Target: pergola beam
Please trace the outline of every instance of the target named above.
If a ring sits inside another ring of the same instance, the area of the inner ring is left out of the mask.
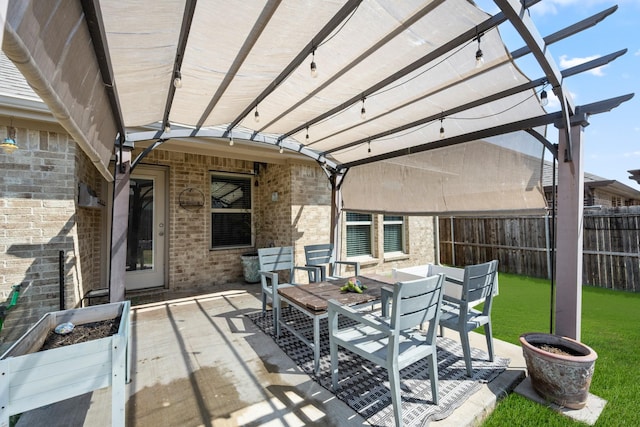
[[[292,72],[298,68],[303,61],[305,61],[315,48],[324,40],[331,35],[334,30],[358,7],[362,0],[349,0],[313,38],[267,87],[240,113],[236,119],[229,124],[228,129],[233,129],[264,99],[276,89]],[[201,119],[198,127],[200,127],[210,112],[210,109]]]
[[[570,117],[575,110],[571,96],[568,91],[564,90],[562,84],[562,75],[544,41],[538,32],[537,28],[531,20],[527,12],[527,6],[516,0],[494,0],[495,2],[505,14],[528,46],[549,80],[555,94],[560,101],[563,119],[566,125],[562,130],[565,134],[567,149],[567,155],[564,161],[571,161],[571,132],[569,127]]]
[[[563,114],[561,110],[557,112],[548,114],[477,131],[416,146],[402,149],[371,157],[341,164],[338,166],[340,170],[399,157],[425,151],[456,145],[467,142],[534,128],[555,123],[562,120]],[[633,93],[577,107],[575,116],[577,120],[586,116],[603,112],[608,111],[629,100],[635,95]],[[570,121],[570,125],[574,124]]]

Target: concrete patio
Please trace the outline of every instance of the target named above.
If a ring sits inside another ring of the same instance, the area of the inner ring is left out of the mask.
[[[244,315],[260,308],[259,285],[227,285],[221,292],[206,294],[153,292],[126,295],[132,302],[132,381],[127,386],[126,420],[128,426],[326,426],[352,426],[369,425],[364,419],[301,371],[270,337],[265,335]],[[496,400],[510,392],[523,379],[525,366],[520,347],[496,340],[495,347],[497,355],[511,359],[510,367],[469,399],[448,418],[429,424],[435,426],[477,426],[494,408]],[[111,394],[109,389],[104,389],[23,414],[17,426],[111,426]],[[484,348],[484,336],[474,334],[471,345]]]

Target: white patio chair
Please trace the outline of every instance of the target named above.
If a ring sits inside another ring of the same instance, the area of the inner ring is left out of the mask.
[[[485,335],[489,357],[489,361],[494,361],[494,356],[491,321],[491,314],[492,300],[494,295],[493,288],[496,281],[498,261],[494,260],[489,262],[465,267],[463,279],[460,284],[462,288],[460,299],[446,295],[442,306],[442,313],[439,320],[441,335],[445,327],[459,332],[464,356],[467,374],[469,378],[473,376],[473,372],[469,339],[469,333],[480,326],[484,326]],[[482,311],[474,309],[479,303],[483,303]],[[449,282],[456,280],[448,277]]]
[[[308,272],[316,277],[320,276],[318,267],[295,266],[293,247],[274,247],[258,249],[258,253],[262,294],[262,309],[263,317],[266,313],[267,300],[270,299],[272,303],[274,328],[278,338],[280,334],[280,323],[279,323],[281,307],[278,292],[279,287],[295,286],[295,270],[302,270]],[[279,283],[279,271],[288,271],[288,283]]]
[[[444,274],[410,281],[396,283],[392,291],[393,299],[390,317],[386,318],[369,313],[360,312],[330,299],[328,307],[328,317],[332,382],[333,391],[338,390],[338,348],[342,347],[386,369],[388,373],[395,421],[397,426],[402,426],[402,418],[400,390],[400,370],[426,357],[428,361],[433,403],[438,405],[438,381],[436,343],[438,323],[442,298],[442,287],[444,280]],[[339,329],[338,316],[344,316],[359,323]],[[418,329],[419,325],[429,322],[429,327],[426,333]]]
[[[319,280],[313,277],[311,271],[309,274],[309,281],[322,281],[342,278],[340,266],[352,266],[354,270],[353,276],[358,276],[360,273],[360,266],[359,262],[353,261],[341,261],[335,260],[334,253],[334,246],[331,242],[326,244],[320,244],[308,245],[304,247],[307,266],[315,266],[320,267],[320,272],[321,276]],[[327,276],[326,268],[330,269]]]

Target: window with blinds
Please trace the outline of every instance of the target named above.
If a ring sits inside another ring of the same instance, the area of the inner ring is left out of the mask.
[[[372,215],[352,212],[346,212],[346,223],[347,257],[364,256],[372,256]]]
[[[247,175],[211,173],[211,248],[242,247],[252,246],[252,177]]]
[[[384,253],[402,253],[404,250],[404,216],[396,216],[384,215],[383,221],[384,235]]]

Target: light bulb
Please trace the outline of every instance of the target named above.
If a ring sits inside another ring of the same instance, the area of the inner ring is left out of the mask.
[[[280,144],[279,153],[282,154],[284,150],[282,146]]]
[[[368,143],[368,153],[372,153],[371,152],[370,140]]]
[[[259,113],[257,109],[257,106],[254,114],[254,121],[257,123],[261,122],[260,121],[260,117]]]
[[[232,146],[234,145],[234,142],[233,137],[230,137],[229,141],[229,145]]]
[[[181,88],[182,86],[182,81],[180,77],[179,76],[174,78],[173,84],[175,88]]]
[[[440,128],[439,135],[442,140],[445,136],[445,132],[443,127],[441,126]]]
[[[540,94],[540,105],[543,107],[547,105],[549,103],[547,91],[543,89]]]
[[[164,128],[164,133],[169,133],[171,132],[171,128],[170,123],[167,123]]]
[[[312,60],[310,66],[311,76],[312,78],[316,78],[318,75],[317,67],[315,61],[315,49],[312,53]]]
[[[309,143],[310,139],[308,131],[308,127],[307,129],[306,135],[305,137],[306,143]]]
[[[361,109],[360,116],[362,120],[366,119],[366,110],[364,106],[364,103]]]
[[[476,53],[476,60],[475,67],[477,68],[481,68],[484,64],[483,52],[482,51],[479,47]]]

